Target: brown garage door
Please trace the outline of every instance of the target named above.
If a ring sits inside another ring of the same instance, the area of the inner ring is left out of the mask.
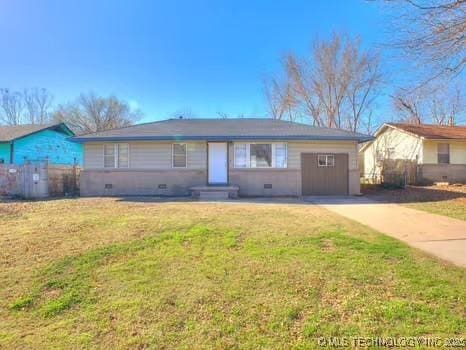
[[[348,195],[348,154],[316,153],[304,153],[301,155],[302,177],[302,195]]]

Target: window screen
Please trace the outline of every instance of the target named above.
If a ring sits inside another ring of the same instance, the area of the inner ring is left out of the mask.
[[[438,144],[438,163],[441,164],[449,164],[450,162],[450,157],[449,144],[445,143],[440,143],[442,144]]]
[[[104,147],[104,167],[107,168],[114,168],[115,166],[115,149],[114,144],[105,144]]]
[[[280,168],[286,168],[287,166],[287,144],[283,143],[284,144],[275,144],[275,167]]]
[[[129,149],[128,144],[118,144],[118,167],[121,168],[128,168],[129,166]]]
[[[186,144],[173,144],[173,167],[178,168],[182,167],[180,168],[186,167]]]
[[[235,163],[235,167],[238,168],[246,168],[248,165],[248,160],[247,153],[248,145],[246,144],[235,144],[235,159],[234,157]]]
[[[250,155],[251,167],[255,167],[259,168],[266,167],[272,167],[272,144],[250,144]]]

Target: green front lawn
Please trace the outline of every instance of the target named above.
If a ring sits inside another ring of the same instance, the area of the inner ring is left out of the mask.
[[[466,271],[438,261],[399,242],[315,206],[298,205],[169,203],[144,203],[120,201],[113,199],[79,199],[31,203],[0,203],[1,236],[0,303],[0,348],[88,348],[259,348],[317,347],[315,337],[340,335],[381,336],[465,336]]]

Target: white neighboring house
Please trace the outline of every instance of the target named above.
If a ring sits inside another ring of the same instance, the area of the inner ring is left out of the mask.
[[[419,125],[396,123],[384,123],[375,134],[375,139],[363,145],[360,150],[360,164],[362,176],[367,180],[376,179],[382,175],[392,172],[407,172],[411,183],[415,182],[420,183],[445,182],[456,183],[466,183],[466,126],[453,126]]]

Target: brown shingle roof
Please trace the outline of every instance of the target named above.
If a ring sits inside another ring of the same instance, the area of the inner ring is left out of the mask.
[[[42,130],[49,129],[59,129],[63,130],[71,136],[73,134],[62,122],[57,124],[44,124],[40,125],[34,124],[29,124],[10,126],[0,126],[0,142],[9,142],[14,140]]]
[[[428,139],[453,139],[466,140],[466,126],[445,126],[431,125],[425,124],[421,125],[398,123],[389,123],[387,124],[405,131],[419,136]]]

